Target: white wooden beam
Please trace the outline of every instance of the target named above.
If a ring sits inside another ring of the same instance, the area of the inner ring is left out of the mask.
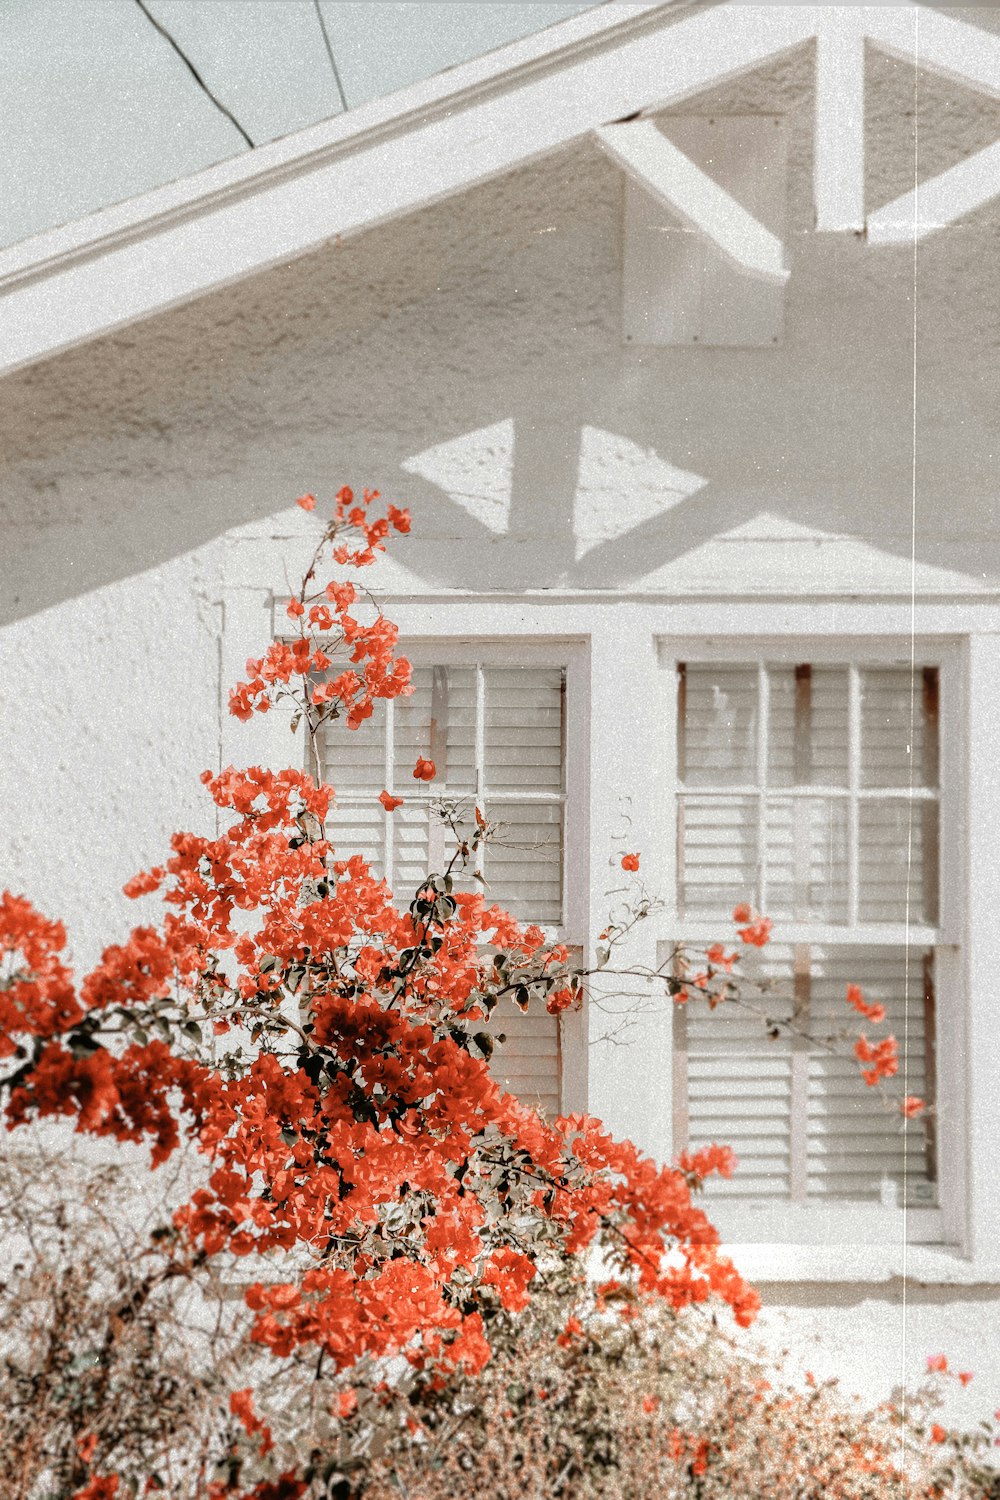
[[[867,237],[870,244],[878,246],[896,245],[918,241],[934,231],[950,225],[1000,194],[1000,140],[971,156],[961,163],[919,184],[914,190],[902,195],[869,216],[867,224]]]
[[[678,14],[675,6],[620,3],[605,6],[420,85],[124,205],[0,254],[0,372],[17,368],[306,253],[336,237],[346,237],[467,189],[581,138],[596,126],[634,114],[655,100],[671,104],[809,39],[823,7],[717,6]]]
[[[817,231],[861,231],[864,226],[864,42],[865,11],[839,11],[820,20],[817,36],[814,157],[814,195]]]
[[[876,46],[917,66],[950,76],[967,86],[1000,97],[1000,36],[923,5],[912,6],[862,6],[866,34]]]
[[[684,222],[707,236],[731,262],[748,275],[779,284],[786,281],[789,273],[783,243],[716,182],[669,141],[651,120],[639,120],[600,128],[594,134],[607,153],[635,179],[681,217]]]

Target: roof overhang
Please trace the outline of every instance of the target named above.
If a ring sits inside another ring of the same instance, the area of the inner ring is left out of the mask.
[[[921,7],[707,4],[677,0],[613,1],[468,64],[200,173],[0,252],[0,373],[9,372],[427,205],[529,162],[613,123],[671,105],[816,38],[821,62],[833,43],[827,106],[817,105],[817,158],[832,164],[817,190],[821,228],[857,229],[864,110],[844,109],[835,89],[855,67],[867,39],[890,52],[952,74],[986,92],[1000,96],[1000,37]],[[941,197],[942,174],[927,187],[937,187],[932,227],[948,220],[949,203],[967,209],[1000,191],[1000,162],[993,147],[961,164],[965,176]],[[898,200],[869,218],[871,238],[918,232],[921,205]],[[664,196],[675,190],[667,179],[678,166],[664,154]]]

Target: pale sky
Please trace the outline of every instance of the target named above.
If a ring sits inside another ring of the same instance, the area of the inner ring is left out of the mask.
[[[201,91],[181,60],[133,0],[0,0],[0,57],[3,63],[0,115],[0,245],[9,244],[186,175],[248,149],[237,130]],[[170,31],[209,86],[258,145],[340,112],[341,104],[313,0],[145,0],[149,10]],[[555,4],[356,0],[319,0],[348,104],[351,108],[592,7],[593,2]]]

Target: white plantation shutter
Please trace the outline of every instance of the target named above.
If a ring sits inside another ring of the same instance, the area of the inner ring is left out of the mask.
[[[690,924],[716,922],[725,937],[734,905],[746,900],[781,925],[795,924],[795,944],[769,945],[756,962],[765,993],[747,993],[748,1009],[693,1000],[675,1012],[675,1119],[690,1148],[716,1141],[732,1144],[741,1164],[732,1180],[709,1179],[709,1194],[737,1200],[906,1202],[922,1206],[935,1203],[935,1145],[930,1122],[904,1134],[900,1114],[864,1084],[849,1045],[861,1028],[874,1040],[891,1032],[900,1044],[900,1071],[890,1091],[930,1097],[934,1086],[934,930],[938,909],[938,724],[937,669],[843,665],[697,662],[678,668],[678,894],[681,919]],[[880,1027],[865,1022],[844,1001],[848,983],[859,983],[868,1002],[883,1004],[888,1018]],[[846,1057],[791,1035],[779,1023],[794,1019],[815,1038],[834,1040]],[[909,942],[910,929],[919,928],[921,942]]]
[[[471,831],[476,806],[500,831],[481,851],[479,869],[485,883],[456,876],[457,887],[479,891],[523,921],[555,926],[563,923],[564,886],[565,730],[565,671],[559,666],[497,666],[481,661],[414,665],[412,695],[376,705],[373,716],[356,731],[348,731],[342,721],[332,721],[323,729],[321,747],[323,775],[336,789],[331,831],[338,856],[361,852],[377,875],[386,877],[400,901],[408,901],[429,872],[441,873],[451,857],[454,842],[438,811],[447,804],[462,830]],[[506,1038],[493,1055],[492,1070],[504,1087],[551,1113],[558,1113],[561,1069],[559,1021],[533,1006],[527,1016],[506,1002],[493,1017],[489,1030]],[[436,778],[427,784],[411,775],[419,755],[435,762]],[[388,815],[377,800],[383,788],[404,799],[403,806]]]

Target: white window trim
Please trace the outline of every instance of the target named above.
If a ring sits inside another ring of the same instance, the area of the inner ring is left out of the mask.
[[[908,942],[915,946],[934,944],[938,995],[936,1058],[938,1115],[937,1128],[939,1205],[936,1209],[886,1208],[869,1204],[731,1204],[713,1199],[708,1210],[726,1242],[753,1247],[859,1245],[962,1247],[966,1239],[964,1015],[967,1003],[961,914],[964,872],[960,840],[966,748],[963,736],[965,687],[960,642],[916,636],[912,644],[912,662],[939,669],[940,755],[940,925],[936,930],[920,924],[856,927],[776,923],[775,940],[878,944]],[[803,661],[862,666],[911,665],[911,642],[897,638],[848,636],[819,638],[809,636],[683,637],[660,637],[658,653],[670,705],[666,715],[663,750],[669,769],[671,815],[681,788],[676,776],[677,754],[676,665],[680,662],[754,663],[761,660],[790,665]],[[666,853],[666,906],[658,918],[658,939],[663,947],[680,939],[695,943],[732,938],[710,923],[679,918],[676,840],[671,837]],[[678,1088],[677,1068],[684,1061],[675,1056],[670,1088]]]

